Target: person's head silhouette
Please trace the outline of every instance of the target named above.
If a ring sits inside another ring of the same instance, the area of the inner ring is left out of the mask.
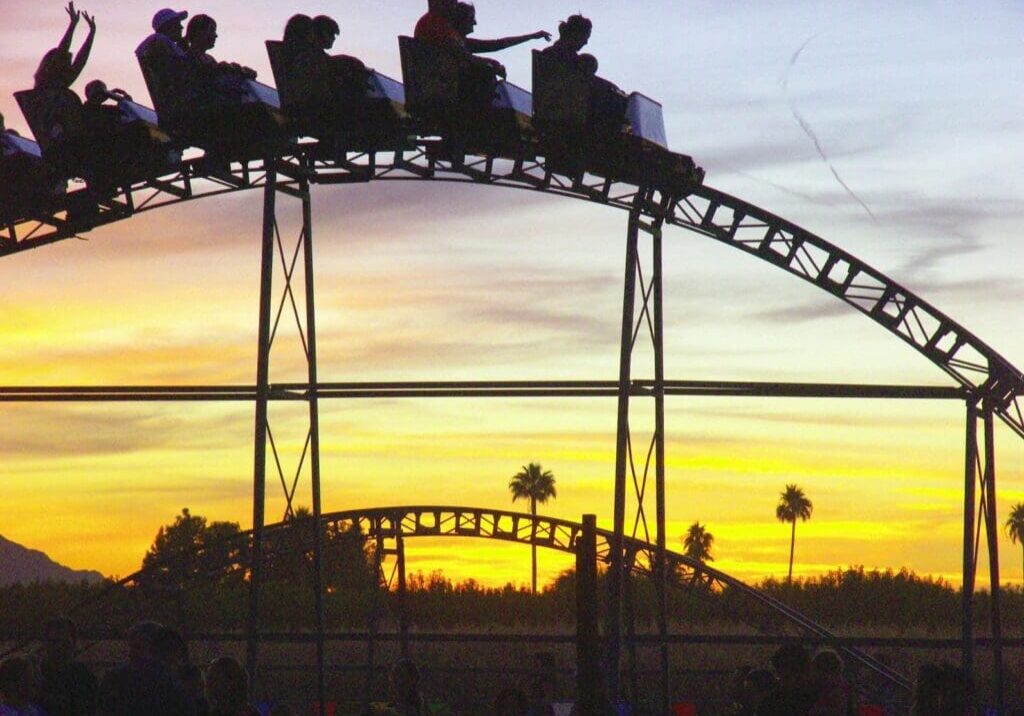
[[[454,18],[457,8],[457,4],[458,0],[428,0],[428,8],[430,12],[438,14],[450,19]]]
[[[456,31],[464,37],[472,34],[477,23],[475,6],[467,2],[458,2],[454,14],[452,23]]]
[[[337,22],[331,17],[324,15],[320,15],[312,19],[313,27],[313,32],[315,43],[318,48],[326,51],[332,48],[340,32],[340,28]]]
[[[585,46],[589,41],[592,31],[592,22],[587,18],[579,14],[576,14],[568,18],[559,25],[559,38],[561,42],[569,46],[577,52]]]
[[[183,20],[188,17],[188,11],[175,11],[167,7],[156,12],[153,17],[152,24],[153,30],[158,33],[162,34],[177,42],[181,42],[183,35]]]
[[[283,39],[284,43],[291,46],[311,46],[315,44],[314,20],[309,16],[304,14],[294,14],[287,22],[284,30]]]
[[[216,21],[210,15],[200,14],[192,18],[189,23],[186,34],[187,43],[190,49],[197,52],[207,52],[215,46],[218,37]]]

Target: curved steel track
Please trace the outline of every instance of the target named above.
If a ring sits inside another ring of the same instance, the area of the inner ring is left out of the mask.
[[[597,176],[569,177],[549,171],[542,158],[526,157],[511,159],[492,156],[468,156],[459,163],[437,157],[432,142],[423,142],[409,149],[368,153],[353,153],[330,160],[319,159],[316,143],[294,145],[288,154],[266,160],[233,165],[230,173],[213,175],[203,172],[201,159],[186,161],[169,174],[125,188],[86,223],[69,222],[63,210],[0,227],[0,257],[79,236],[85,231],[129,218],[135,214],[191,200],[261,187],[265,183],[267,160],[279,172],[278,185],[332,184],[377,181],[436,181],[465,182],[532,190],[586,200],[630,211],[637,211],[653,223],[674,225],[740,249],[812,284],[843,301],[909,345],[953,378],[971,397],[996,413],[1020,437],[1024,439],[1024,374],[974,334],[922,298],[848,252],[774,214],[706,185],[681,198]]]

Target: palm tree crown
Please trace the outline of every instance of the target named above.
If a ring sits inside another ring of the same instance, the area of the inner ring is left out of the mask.
[[[788,484],[780,496],[779,502],[776,508],[776,516],[779,521],[795,523],[796,520],[806,521],[810,518],[813,511],[813,504],[806,496],[803,489],[794,484]]]
[[[699,521],[695,521],[688,529],[682,539],[686,556],[702,562],[707,562],[714,561],[711,551],[714,541],[714,535],[707,531],[706,526],[700,524]]]
[[[557,497],[555,485],[555,478],[551,471],[545,470],[537,463],[530,463],[512,477],[508,486],[513,498],[513,502],[519,499],[526,499],[531,501],[531,509],[535,507],[535,503],[545,504],[548,499]]]
[[[1022,549],[1024,549],[1024,503],[1016,503],[1013,507],[1010,515],[1005,523],[1005,528],[1013,543],[1018,543],[1022,545]]]

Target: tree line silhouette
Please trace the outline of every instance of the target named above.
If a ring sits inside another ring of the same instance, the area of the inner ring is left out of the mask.
[[[9,635],[27,635],[54,613],[73,613],[82,602],[92,602],[100,615],[91,621],[112,631],[129,624],[140,602],[159,611],[168,623],[188,622],[190,630],[243,630],[248,582],[248,541],[237,522],[211,521],[185,508],[171,523],[160,528],[143,561],[144,570],[135,581],[124,585],[49,583],[11,586],[0,590],[0,630]],[[901,570],[838,569],[816,577],[792,579],[796,522],[809,520],[814,506],[800,487],[790,483],[779,495],[776,518],[791,525],[789,570],[785,579],[768,577],[754,586],[828,627],[875,627],[911,631],[955,632],[960,626],[960,590],[946,581]],[[532,551],[530,588],[509,584],[492,588],[472,579],[455,582],[439,572],[409,574],[404,608],[409,624],[419,628],[443,628],[546,625],[571,625],[575,618],[575,573],[570,569],[539,590],[535,547]],[[375,546],[357,527],[323,526],[324,582],[328,621],[332,629],[362,630],[372,621],[394,622],[397,607],[394,589],[388,587],[374,554]],[[310,511],[300,506],[288,515],[285,528],[266,532],[264,623],[282,629],[312,629],[313,549],[316,526]],[[687,625],[729,624],[744,609],[742,596],[727,587],[711,589],[698,573],[668,575],[677,588],[670,591],[670,618]],[[511,477],[508,486],[513,500],[529,499],[531,513],[556,494],[554,474],[531,462]],[[684,554],[700,562],[713,562],[714,537],[705,524],[695,520],[681,538]],[[634,577],[634,607],[638,625],[653,625],[657,612],[656,589],[647,578]],[[1005,624],[1024,623],[1024,587],[1007,587],[1003,602]],[[1017,504],[1004,525],[1011,539],[1024,546],[1024,504]],[[987,592],[981,590],[975,616],[978,627],[987,626]]]

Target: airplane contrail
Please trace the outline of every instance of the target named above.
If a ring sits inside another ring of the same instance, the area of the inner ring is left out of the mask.
[[[842,178],[833,164],[816,133],[809,123],[802,115],[788,92],[788,77],[803,51],[819,35],[815,34],[809,38],[794,52],[780,81],[780,85],[794,118],[803,131],[812,141],[819,156],[828,167],[839,185],[843,188],[845,192],[863,208],[873,221],[877,223],[877,218],[869,207],[859,196]]]

